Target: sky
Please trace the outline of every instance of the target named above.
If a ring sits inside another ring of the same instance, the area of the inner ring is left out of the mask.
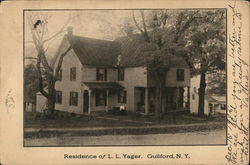
[[[48,38],[59,31],[64,25],[67,22],[65,29],[66,30],[68,26],[72,26],[74,35],[93,38],[108,40],[113,40],[118,37],[124,36],[126,34],[122,32],[121,27],[126,21],[132,23],[132,17],[130,10],[86,10],[73,11],[67,10],[69,11],[48,11],[44,12],[38,11],[25,11],[25,57],[36,57],[36,51],[33,43],[32,42],[31,31],[28,22],[28,15],[31,15],[35,17],[33,22],[36,23],[36,20],[43,20],[45,15],[48,15],[48,20],[46,24],[47,28],[45,35],[45,39]],[[50,41],[45,45],[45,50],[49,46],[48,50],[46,55],[50,58],[54,55],[66,31],[59,35],[54,39]],[[140,13],[136,13],[137,15]]]

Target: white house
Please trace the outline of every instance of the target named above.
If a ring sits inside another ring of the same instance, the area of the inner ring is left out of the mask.
[[[63,39],[56,54],[56,59],[53,65],[56,65],[60,57],[60,54],[70,47],[73,47],[64,57],[60,73],[59,79],[56,83],[56,103],[55,108],[57,110],[80,114],[88,114],[103,111],[108,111],[125,104],[126,110],[136,112],[147,114],[155,112],[155,92],[156,92],[154,80],[148,72],[144,54],[138,53],[137,44],[133,38],[125,38],[112,41],[102,40],[77,36],[73,34],[73,29],[68,27],[68,33]],[[166,76],[166,83],[164,89],[164,95],[163,102],[165,111],[181,110],[188,109],[189,102],[188,96],[190,84],[190,69],[186,62],[181,57],[172,57],[169,63],[169,69]]]
[[[205,97],[204,108],[204,112],[206,115],[210,115],[216,113],[221,113],[225,114],[226,112],[226,95],[216,95],[206,94]],[[190,92],[191,96],[190,101],[190,107],[191,113],[198,113],[198,108],[199,96],[198,92],[200,81],[200,76],[196,76],[192,78],[191,79],[191,85]]]

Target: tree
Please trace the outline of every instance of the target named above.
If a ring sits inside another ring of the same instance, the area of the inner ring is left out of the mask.
[[[132,16],[135,25],[142,35],[147,43],[155,44],[157,48],[150,51],[147,51],[149,58],[148,62],[149,70],[153,71],[156,81],[158,82],[156,86],[158,92],[156,97],[157,105],[156,107],[158,119],[161,115],[162,103],[162,97],[161,90],[164,85],[165,78],[169,62],[172,56],[181,56],[187,63],[190,66],[192,75],[196,74],[200,74],[199,103],[199,114],[201,117],[204,113],[204,103],[206,83],[206,73],[216,70],[225,70],[225,11],[220,9],[216,10],[182,10],[176,11],[170,10],[150,11],[148,22],[147,24],[143,9],[140,12],[141,27],[136,18],[134,12],[132,12]]]
[[[206,74],[210,72],[221,70],[225,70],[225,40],[226,36],[225,21],[225,10],[218,9],[216,10],[200,11],[197,16],[190,29],[189,34],[187,34],[187,47],[189,51],[189,58],[193,60],[193,64],[196,72],[200,74],[199,100],[198,109],[198,115],[203,117],[204,113],[204,103],[206,87]]]
[[[58,79],[59,73],[63,60],[64,56],[71,50],[71,47],[67,48],[66,51],[59,55],[59,62],[55,65],[57,66],[50,65],[48,61],[47,51],[49,47],[49,44],[45,49],[45,44],[49,41],[53,40],[54,39],[59,35],[65,32],[65,28],[68,23],[68,22],[74,18],[69,16],[69,18],[63,26],[56,33],[50,36],[49,37],[47,31],[48,33],[47,25],[49,21],[49,15],[45,13],[41,14],[35,13],[27,13],[27,19],[30,31],[31,32],[32,42],[35,46],[36,51],[37,55],[37,61],[36,66],[39,83],[38,81],[39,92],[40,91],[42,95],[46,97],[48,102],[48,107],[49,117],[53,117],[53,116],[55,109],[55,84]],[[44,90],[44,89],[46,85],[48,90]],[[46,38],[44,37],[47,36]]]
[[[149,19],[148,18],[146,23],[146,17],[144,11],[140,9],[140,22],[136,19],[134,11],[132,11],[132,18],[136,27],[143,37],[145,42],[145,48],[139,49],[146,55],[147,59],[147,66],[149,74],[153,76],[156,83],[156,115],[159,121],[162,117],[163,101],[163,93],[162,91],[165,84],[167,72],[169,68],[170,60],[172,56],[182,56],[191,66],[189,59],[185,55],[186,51],[183,40],[185,32],[189,29],[190,25],[194,20],[195,16],[198,11],[180,11],[176,13],[172,11],[166,10],[150,11],[148,15]],[[149,46],[153,49],[148,50]]]
[[[36,66],[32,65],[34,64],[31,64],[27,65],[24,69],[24,90],[25,98],[29,98],[27,99],[32,100],[35,102],[36,98],[36,93],[39,91],[38,86],[39,79],[38,76]]]
[[[207,83],[209,88],[205,91],[209,94],[225,95],[226,93],[226,72],[224,71],[217,71],[209,73],[207,81],[208,81]]]

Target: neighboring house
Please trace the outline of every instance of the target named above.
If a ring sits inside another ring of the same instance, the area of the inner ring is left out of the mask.
[[[39,91],[36,95],[36,112],[42,112],[47,109],[47,100]]]
[[[35,112],[36,108],[35,100],[28,97],[25,97],[24,102],[24,108],[26,112]]]
[[[64,58],[60,72],[59,80],[56,83],[56,103],[55,107],[57,110],[81,114],[85,113],[90,114],[94,112],[107,111],[111,110],[125,104],[126,110],[136,112],[147,114],[155,112],[155,90],[154,81],[148,73],[145,61],[145,56],[136,54],[135,45],[131,39],[125,38],[114,41],[109,41],[83,37],[73,35],[72,28],[68,28],[68,33],[63,39],[56,54],[56,58],[54,64],[58,62],[60,54],[66,50],[70,45],[72,48]],[[164,111],[187,110],[189,103],[188,94],[190,83],[190,70],[187,64],[182,58],[172,57],[166,77],[166,82],[163,94],[163,99]]]
[[[205,94],[204,110],[204,114],[207,115],[211,115],[217,113],[221,113],[226,114],[226,95]],[[198,90],[199,88],[200,76],[196,76],[192,78],[191,79],[191,87],[190,92],[191,96],[190,103],[190,107],[191,113],[198,113],[198,109],[199,97]]]

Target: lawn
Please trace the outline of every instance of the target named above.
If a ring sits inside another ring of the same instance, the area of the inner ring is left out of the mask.
[[[157,121],[154,116],[148,116],[136,114],[130,114],[123,116],[117,115],[113,115],[108,113],[97,116],[79,115],[73,115],[73,116],[69,114],[63,117],[60,117],[56,119],[44,119],[38,116],[41,114],[33,113],[25,113],[24,124],[24,128],[36,129],[38,131],[30,132],[24,131],[24,138],[43,138],[48,137],[71,136],[90,136],[113,135],[131,135],[148,134],[171,133],[171,134],[183,132],[211,131],[221,129],[225,129],[226,125],[225,119],[225,115],[217,115],[212,117],[208,117],[200,118],[189,114],[175,115],[165,115],[160,122],[155,122]],[[69,128],[79,129],[88,128],[87,130],[75,131]],[[48,128],[55,129],[51,131],[43,128]],[[64,131],[57,130],[57,128],[66,128],[62,130]],[[207,123],[200,125],[191,125],[190,124],[196,124]],[[100,130],[91,129],[93,128],[99,129]]]
[[[95,117],[91,116],[83,115],[72,116],[68,116],[63,118],[51,119],[45,119],[37,117],[36,118],[37,114],[35,113],[25,113],[24,122],[24,127],[27,128],[75,128],[94,127],[102,127],[121,126],[133,126],[136,124],[132,123],[125,123],[118,121],[107,120],[103,119],[99,119]],[[137,126],[144,125],[142,124],[141,124],[137,123]]]
[[[219,115],[211,117],[198,118],[198,117],[189,114],[177,115],[165,115],[159,123],[154,116],[148,116],[136,114],[130,114],[122,116],[120,115],[113,115],[108,113],[97,116],[79,115],[75,115],[73,116],[69,115],[65,117],[61,117],[56,119],[44,119],[40,117],[35,113],[25,112],[24,117],[24,127],[27,128],[82,128],[89,127],[119,127],[136,126],[141,127],[139,126],[160,125],[178,125],[185,124],[200,123],[217,122],[226,123],[225,115]]]

